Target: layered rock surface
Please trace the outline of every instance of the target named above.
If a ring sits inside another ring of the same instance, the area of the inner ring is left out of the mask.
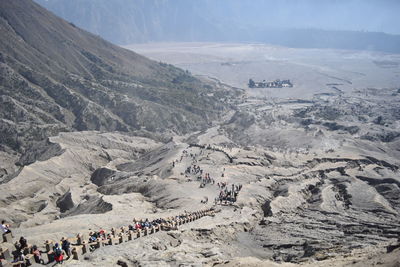
[[[258,266],[281,263],[288,265],[359,265],[363,263],[395,265],[400,250],[385,253],[386,246],[399,242],[400,144],[399,115],[400,92],[398,88],[364,89],[351,90],[349,85],[334,93],[318,93],[307,99],[282,99],[243,93],[215,80],[206,84],[184,72],[169,65],[156,63],[105,42],[53,16],[30,1],[0,1],[0,25],[5,37],[0,39],[1,140],[0,193],[0,215],[12,224],[15,236],[25,236],[31,244],[42,245],[45,239],[56,240],[97,229],[125,226],[131,223],[133,218],[159,218],[212,206],[219,193],[218,183],[243,185],[237,200],[233,205],[218,205],[222,211],[213,217],[204,217],[175,231],[163,232],[119,246],[105,247],[79,261],[68,262],[74,266],[114,266],[119,261],[134,266],[152,265],[169,266],[185,265]],[[185,171],[195,164],[214,179],[215,183],[202,186],[198,176]],[[49,45],[48,51],[43,51],[43,42]]]
[[[203,218],[172,233],[162,233],[115,247],[105,247],[89,256],[82,262],[73,262],[79,265],[113,265],[119,259],[133,265],[166,265],[194,264],[232,266],[250,264],[257,266],[274,262],[288,262],[313,266],[329,264],[332,259],[339,259],[337,266],[367,261],[370,254],[393,263],[397,250],[386,255],[385,246],[397,242],[400,232],[398,197],[400,183],[397,138],[390,142],[378,142],[363,138],[360,134],[324,127],[324,121],[303,126],[303,118],[296,115],[325,109],[328,104],[318,99],[301,107],[288,103],[274,103],[271,114],[279,115],[280,121],[265,120],[264,113],[257,110],[270,102],[257,99],[246,99],[237,112],[245,114],[240,116],[233,114],[224,124],[212,127],[205,131],[183,136],[176,136],[168,142],[157,142],[147,138],[110,133],[104,134],[96,132],[64,133],[49,139],[62,148],[62,154],[24,168],[18,176],[1,188],[2,213],[9,219],[22,224],[16,233],[26,236],[33,242],[70,236],[85,229],[108,228],[130,224],[132,218],[152,218],[163,217],[187,210],[195,210],[212,205],[219,193],[218,186],[209,184],[201,188],[196,175],[184,173],[188,166],[198,165],[218,183],[243,185],[236,203],[231,206],[221,206],[222,211],[213,217]],[[380,107],[379,96],[391,94],[391,90],[379,92],[374,99],[369,98],[368,102],[372,109]],[[363,133],[378,129],[375,124],[363,124],[353,121]],[[399,95],[394,94],[386,106],[396,110]],[[243,127],[241,117],[255,116],[242,130],[231,130]],[[360,93],[339,96],[344,101],[355,100]],[[335,106],[342,114],[347,105]],[[59,203],[74,206],[66,211]],[[269,143],[260,136],[274,136]],[[35,181],[38,186],[17,187],[16,184],[33,185]],[[392,127],[385,127],[381,131],[397,131]],[[207,196],[209,203],[201,203]],[[271,135],[271,126],[276,134]],[[295,131],[300,134],[287,134]]]
[[[0,181],[8,179],[19,170],[12,164],[18,162],[25,166],[36,160],[41,160],[40,152],[45,152],[44,143],[47,137],[55,135],[60,132],[89,130],[130,132],[134,131],[163,133],[166,137],[171,133],[184,133],[205,128],[211,121],[230,108],[220,102],[218,97],[208,96],[212,92],[214,96],[231,94],[226,90],[195,78],[188,72],[168,64],[152,61],[135,53],[114,45],[59,18],[30,0],[14,1],[1,0],[0,5],[0,92],[0,151],[8,154],[0,173]],[[10,156],[11,151],[17,152]]]

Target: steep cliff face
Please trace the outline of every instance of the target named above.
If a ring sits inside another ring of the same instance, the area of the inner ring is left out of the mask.
[[[152,0],[148,1],[142,0],[128,1],[124,0],[108,1],[43,1],[41,0],[37,2],[60,16],[93,33],[100,35],[106,39],[121,44],[128,44],[134,42],[143,42],[151,40],[160,41],[165,41],[184,40],[188,41],[195,40],[205,40],[210,36],[217,38],[222,34],[224,29],[219,29],[216,24],[220,20],[213,17],[211,13],[212,7],[206,14],[207,6],[214,7],[207,1],[186,1],[180,0],[174,1],[166,0]]]
[[[400,36],[376,32],[372,22],[365,21],[371,9],[371,2],[363,8],[358,6],[359,17],[364,18],[363,24],[371,26],[372,32],[360,31],[344,22],[355,15],[344,11],[354,9],[355,2],[347,3],[348,8],[343,7],[343,3],[339,4],[317,1],[307,1],[307,3],[294,3],[286,1],[244,0],[223,0],[219,1],[207,0],[97,0],[82,1],[78,0],[34,0],[63,18],[74,23],[79,26],[112,42],[124,45],[134,43],[168,41],[174,41],[249,42],[261,42],[292,47],[309,48],[329,48],[363,50],[369,50],[400,53]],[[375,7],[376,12],[372,14],[377,21],[385,24],[387,29],[391,29],[396,20],[392,14],[377,18],[377,13],[386,12]],[[350,20],[348,24],[356,23]]]
[[[167,132],[183,133],[204,128],[224,110],[224,106],[217,97],[210,98],[208,93],[216,89],[191,76],[188,72],[167,64],[152,61],[133,52],[120,48],[57,17],[32,1],[28,0],[9,1],[0,0],[0,143],[2,151],[9,149],[19,152],[25,152],[32,142],[40,141],[61,131],[82,130],[117,131],[129,131],[143,129],[155,132]]]

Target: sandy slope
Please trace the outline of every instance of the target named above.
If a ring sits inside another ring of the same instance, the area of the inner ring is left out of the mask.
[[[249,78],[259,81],[265,80],[270,81],[278,79],[291,79],[295,86],[295,90],[287,89],[262,89],[248,90],[250,95],[273,97],[294,98],[311,98],[318,93],[336,93],[340,90],[349,92],[354,88],[383,88],[398,87],[400,80],[399,72],[400,60],[400,55],[370,52],[322,49],[301,49],[273,46],[261,44],[201,43],[155,43],[151,44],[133,44],[125,47],[154,59],[174,64],[184,69],[188,69],[195,74],[210,76],[236,87],[246,89]]]
[[[217,184],[208,184],[202,189],[196,175],[185,173],[187,168],[197,164],[217,182],[243,185],[235,205],[219,206],[222,211],[213,217],[206,217],[172,232],[163,232],[118,246],[109,246],[96,251],[78,262],[70,262],[70,266],[115,266],[117,260],[123,260],[131,266],[211,266],[215,265],[230,266],[348,266],[373,265],[396,266],[399,252],[385,253],[386,246],[399,242],[400,228],[399,214],[400,210],[400,132],[399,115],[400,91],[396,88],[376,89],[357,88],[368,80],[363,80],[354,88],[322,94],[311,84],[293,91],[305,96],[313,91],[313,100],[266,98],[249,93],[236,98],[226,97],[225,104],[235,106],[235,111],[227,113],[223,121],[213,123],[207,130],[174,137],[164,143],[147,138],[117,133],[85,132],[63,133],[51,138],[50,142],[60,145],[58,153],[24,167],[16,178],[0,186],[0,214],[13,223],[16,236],[25,235],[29,242],[41,245],[44,239],[57,240],[63,236],[72,237],[78,232],[87,233],[92,229],[117,227],[129,224],[133,218],[153,218],[171,216],[187,210],[191,211],[211,206],[219,191]],[[243,49],[251,51],[259,49],[265,54],[265,47],[249,45],[244,48],[233,45],[225,52],[243,54]],[[387,71],[388,79],[381,87],[390,86],[397,82],[397,67]],[[220,51],[227,46],[203,45],[201,49]],[[314,51],[308,51],[307,58],[315,59]],[[359,55],[345,53],[345,58],[352,58]],[[355,74],[349,73],[352,82],[356,83]],[[206,196],[210,201],[206,204],[200,203]],[[299,51],[289,51],[294,58]],[[66,207],[66,212],[61,212],[60,207]],[[365,54],[360,62],[367,59]]]

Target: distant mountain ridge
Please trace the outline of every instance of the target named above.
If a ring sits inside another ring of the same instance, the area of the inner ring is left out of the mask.
[[[325,48],[378,51],[393,53],[400,53],[400,36],[385,33],[335,30],[324,30],[313,28],[297,28],[273,27],[262,25],[262,21],[274,20],[279,15],[274,15],[275,10],[268,10],[268,1],[257,0],[253,1],[233,0],[227,1],[199,0],[194,1],[182,0],[112,0],[89,0],[85,1],[75,0],[34,0],[65,19],[89,31],[115,43],[124,45],[134,43],[169,41],[178,42],[184,41],[239,42],[259,42],[292,47],[311,48]]]
[[[31,0],[0,0],[0,151],[15,151],[24,153],[32,142],[40,141],[61,131],[87,130],[110,131],[134,131],[143,130],[159,133],[183,133],[203,129],[225,109],[218,96],[226,94],[192,76],[187,72],[168,64],[152,61],[135,53],[112,44],[57,17]],[[209,96],[212,91],[214,97]]]

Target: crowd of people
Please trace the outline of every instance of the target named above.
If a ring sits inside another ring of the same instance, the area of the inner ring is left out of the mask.
[[[193,165],[186,168],[188,169],[185,170],[185,174],[201,175],[203,174],[203,170],[199,167],[201,166]]]
[[[35,245],[31,246],[23,236],[14,244],[16,250],[12,252],[12,266],[19,267],[24,267],[32,265],[34,263],[41,264],[45,264],[45,261],[42,256],[43,253],[47,254],[47,264],[51,262],[55,262],[55,264],[60,264],[74,256],[74,249],[86,242],[90,252],[99,246],[95,245],[104,240],[108,241],[112,238],[119,238],[121,235],[136,234],[151,229],[167,230],[176,229],[178,225],[197,219],[203,216],[209,215],[215,212],[213,209],[209,209],[191,213],[186,212],[177,216],[165,218],[160,218],[152,220],[147,219],[141,220],[133,219],[133,223],[126,227],[121,227],[119,231],[113,228],[109,234],[103,228],[98,231],[90,231],[88,240],[78,239],[74,239],[74,243],[66,238],[62,238],[60,243],[56,243],[52,246],[50,246],[51,242],[46,242],[46,250],[41,250]],[[11,233],[10,226],[5,224],[5,220],[2,223],[2,234]],[[6,258],[6,257],[2,250],[0,253],[0,267]],[[112,242],[108,242],[105,244],[112,244]],[[150,231],[145,233],[155,233]],[[77,238],[81,238],[80,234]]]
[[[12,256],[11,262],[13,267],[26,267],[32,265],[33,263],[42,264],[46,264],[42,256],[43,251],[39,249],[37,245],[30,246],[27,241],[25,237],[20,237],[18,241],[14,243],[15,250],[11,254],[11,258]],[[63,238],[61,246],[57,243],[54,245],[50,253],[53,254],[53,257],[56,264],[61,264],[64,259],[64,254],[69,258],[71,257],[70,242],[66,239]],[[5,259],[5,255],[0,255],[0,263]],[[48,251],[45,253],[49,253]]]
[[[197,181],[200,181],[200,188],[204,188],[207,184],[215,184],[215,179],[211,178],[210,173],[205,173],[204,172],[202,168],[198,165],[194,164],[186,168],[185,172],[185,176],[188,177],[188,175],[192,175],[197,176]]]
[[[200,183],[200,188],[204,188],[208,183],[213,185],[216,183],[215,179],[210,176],[210,173],[207,173],[198,165],[196,156],[197,154],[190,153],[186,150],[184,150],[181,156],[180,163],[184,157],[191,157],[192,161],[191,165],[185,168],[185,174],[186,179],[190,176],[195,176]],[[236,202],[239,193],[243,185],[238,184],[238,185],[233,184],[229,186],[227,182],[223,181],[224,182],[217,182],[219,193],[214,202],[215,205],[223,205],[232,204]],[[223,151],[219,149],[211,147],[210,145],[205,146],[197,145],[192,145],[190,146],[200,148],[200,155],[202,155],[204,150],[208,150]],[[221,176],[226,181],[225,172],[225,168],[223,168]],[[201,203],[208,203],[208,197],[204,197],[201,201]],[[175,167],[175,161],[173,161],[173,167]]]
[[[72,244],[67,238],[62,238],[60,243],[56,243],[51,248],[47,246],[45,251],[39,249],[36,245],[30,246],[24,237],[20,237],[19,241],[15,243],[15,250],[12,254],[13,258],[13,266],[18,266],[23,267],[31,265],[32,263],[45,264],[42,253],[47,253],[47,262],[63,263],[64,258],[69,259],[73,256],[73,248],[81,244],[80,242]],[[144,219],[140,220],[134,219],[132,223],[126,228],[122,228],[121,234],[125,231],[136,232],[144,231],[154,228],[166,230],[167,229],[176,229],[178,222],[183,221],[189,217],[194,216],[197,218],[200,213],[186,213],[174,217],[153,219],[154,220]],[[183,157],[190,157],[192,160],[191,166],[187,167],[185,171],[185,176],[194,175],[200,183],[200,187],[203,188],[208,184],[214,185],[217,182],[197,164],[197,154],[190,153],[185,149],[179,161],[175,159],[172,163],[172,167],[175,167],[177,163],[182,161]],[[218,182],[217,186],[220,194],[215,198],[215,205],[231,204],[235,202],[243,185],[230,185],[226,182]],[[116,237],[116,232],[111,231],[109,234],[105,230],[101,229],[98,231],[90,231],[88,240],[86,241],[89,245],[89,252],[97,248],[94,244],[102,241],[106,241]],[[0,229],[3,235],[11,234],[10,225],[3,220],[1,223]],[[205,147],[201,147],[200,155],[203,154],[203,149],[216,149],[209,146]],[[201,203],[208,203],[208,197],[204,197]],[[0,264],[4,255],[0,252]],[[225,167],[221,176],[224,177]]]
[[[149,221],[148,219],[142,220],[138,220],[134,219],[133,224],[134,225],[129,225],[129,230],[135,231],[136,230],[140,230],[148,228],[154,227],[165,224],[170,223],[166,219],[160,218],[158,219],[157,219]]]
[[[225,182],[221,183],[217,184],[220,191],[219,196],[215,198],[215,204],[226,204],[231,204],[236,202],[239,193],[242,188],[242,185],[237,185],[233,184],[230,186]]]

